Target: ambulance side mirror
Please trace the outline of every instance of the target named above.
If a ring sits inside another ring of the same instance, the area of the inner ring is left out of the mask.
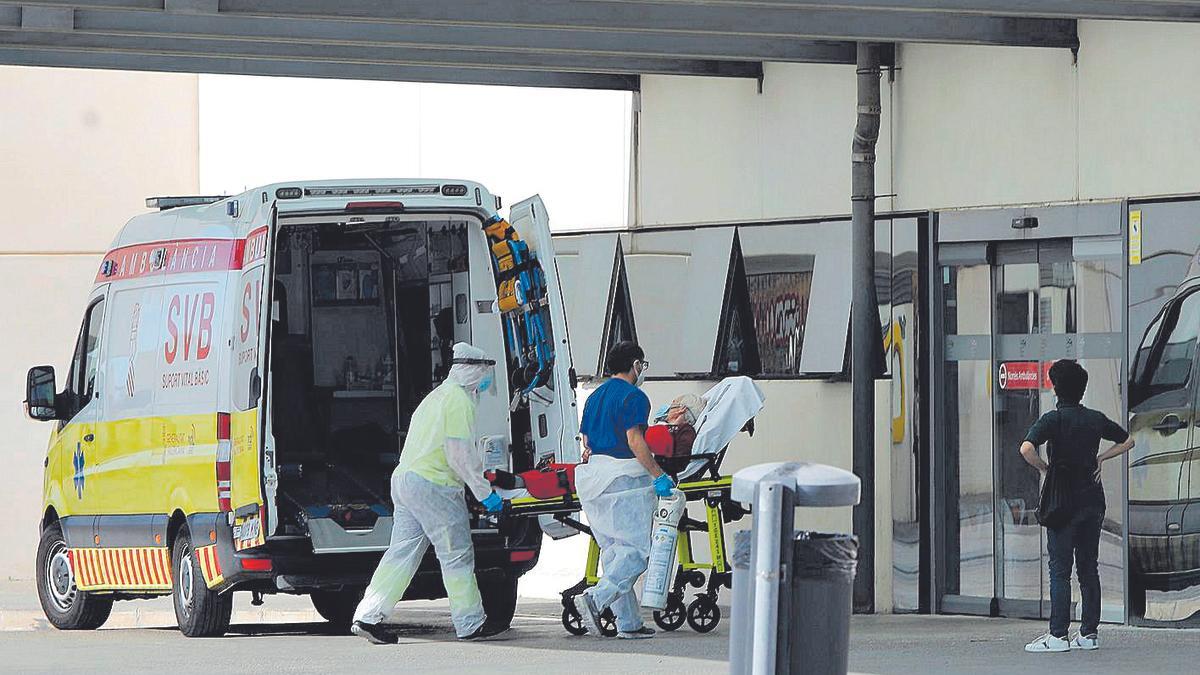
[[[27,390],[25,402],[27,414],[33,419],[43,421],[58,419],[55,373],[53,366],[36,366],[28,371],[27,382]]]

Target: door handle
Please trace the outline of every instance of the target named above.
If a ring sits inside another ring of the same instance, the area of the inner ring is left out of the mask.
[[[88,433],[83,437],[83,441],[89,443],[93,442],[95,438],[94,434],[90,433]]]
[[[1170,435],[1188,426],[1189,425],[1177,415],[1173,414],[1168,414],[1162,418],[1160,422],[1151,428],[1165,435]]]

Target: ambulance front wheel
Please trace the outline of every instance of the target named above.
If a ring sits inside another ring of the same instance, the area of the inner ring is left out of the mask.
[[[189,532],[186,527],[179,532],[174,544],[172,557],[173,587],[173,603],[180,631],[187,637],[215,637],[223,635],[229,627],[232,610],[232,592],[221,595],[208,589],[197,555],[193,547]]]
[[[45,615],[52,625],[61,630],[93,630],[103,625],[111,613],[113,602],[112,596],[81,591],[77,588],[68,547],[59,524],[55,523],[42,530],[37,557],[37,583],[39,599]]]

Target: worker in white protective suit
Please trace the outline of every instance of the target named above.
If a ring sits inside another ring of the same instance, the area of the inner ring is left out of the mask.
[[[475,440],[475,414],[479,394],[493,386],[495,363],[482,350],[465,343],[455,344],[448,378],[422,401],[414,412],[397,468],[391,478],[394,519],[390,545],[382,558],[355,612],[352,632],[376,644],[396,643],[397,636],[381,628],[382,622],[403,597],[430,543],[439,561],[457,637],[467,640],[486,638],[505,632],[509,625],[487,622],[475,574],[474,551],[464,490],[464,484],[489,512],[500,512],[503,503],[484,476],[482,457]]]
[[[650,400],[640,388],[649,365],[641,348],[633,342],[621,342],[614,346],[606,357],[606,368],[613,376],[590,394],[585,405],[580,429],[585,447],[585,463],[576,468],[575,487],[593,535],[600,548],[603,574],[597,584],[574,598],[575,607],[588,633],[599,638],[601,615],[610,606],[615,614],[618,639],[641,639],[653,637],[656,631],[644,625],[633,586],[648,566],[651,543],[651,528],[656,496],[670,496],[675,483],[657,464],[644,438],[650,412]]]

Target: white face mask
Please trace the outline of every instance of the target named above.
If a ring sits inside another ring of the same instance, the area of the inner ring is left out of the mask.
[[[643,364],[641,368],[638,371],[635,381],[634,385],[640,388],[644,384],[646,377],[646,372],[649,367]]]

